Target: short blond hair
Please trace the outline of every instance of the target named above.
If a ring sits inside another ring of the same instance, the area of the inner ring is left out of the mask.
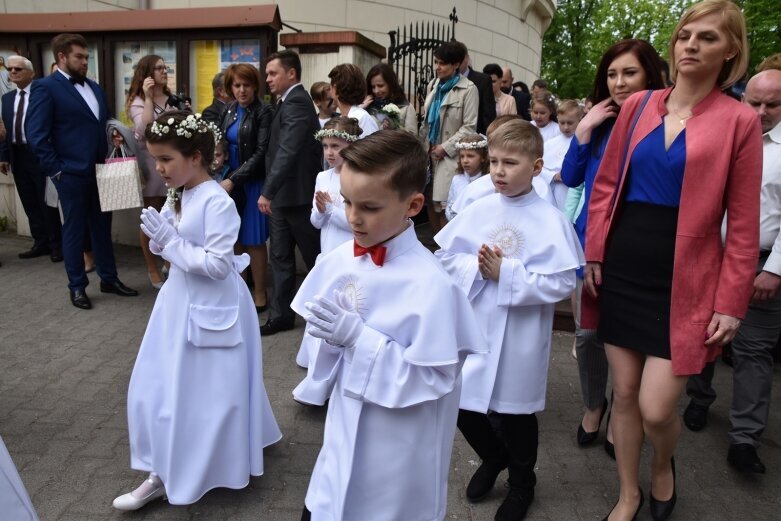
[[[496,148],[513,151],[527,156],[535,160],[543,157],[544,141],[538,128],[530,123],[522,119],[514,119],[499,126],[488,138],[489,155],[492,148]]]
[[[675,83],[677,75],[677,67],[675,61],[674,50],[678,35],[684,25],[711,14],[721,14],[722,27],[736,55],[724,63],[718,77],[717,82],[722,90],[730,87],[742,78],[747,71],[749,60],[749,50],[745,20],[744,16],[737,5],[729,0],[705,0],[689,7],[678,22],[671,36],[669,49],[670,61],[670,78]]]
[[[781,70],[781,53],[777,53],[772,55],[765,58],[756,68],[757,73],[767,70]]]
[[[557,108],[557,116],[569,112],[574,112],[577,119],[581,120],[584,116],[583,106],[576,100],[570,99],[566,99],[559,102]]]

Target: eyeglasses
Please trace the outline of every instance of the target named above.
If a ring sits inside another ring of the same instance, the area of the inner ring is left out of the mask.
[[[161,71],[165,71],[167,70],[167,66],[165,65],[159,65],[154,67],[154,70],[159,72]]]
[[[8,70],[11,72],[20,72],[28,69],[25,68],[23,67],[8,67]]]

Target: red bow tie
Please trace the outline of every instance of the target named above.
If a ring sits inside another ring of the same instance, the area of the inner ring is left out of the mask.
[[[354,242],[354,256],[356,257],[361,256],[368,253],[375,265],[379,266],[383,266],[387,249],[386,246],[376,245],[366,248],[363,247]]]

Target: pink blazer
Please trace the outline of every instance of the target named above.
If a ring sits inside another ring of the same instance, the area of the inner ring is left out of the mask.
[[[706,363],[715,359],[721,349],[705,346],[706,330],[714,311],[734,317],[743,318],[751,295],[759,250],[759,209],[762,166],[762,137],[760,124],[754,111],[715,89],[693,109],[693,117],[686,122],[686,159],[676,235],[671,301],[670,336],[673,372],[677,375],[699,374]],[[630,127],[645,94],[641,92],[627,99],[620,112],[595,180],[589,204],[586,247],[587,261],[602,262],[627,178],[628,159],[619,183],[619,170]],[[638,120],[629,144],[629,158],[637,144],[659,125],[667,110],[664,104],[672,89],[653,92]],[[583,328],[596,328],[599,318],[598,303],[584,292],[581,322]],[[720,230],[727,210],[727,236],[723,245]],[[611,209],[611,198],[617,188],[619,195]]]

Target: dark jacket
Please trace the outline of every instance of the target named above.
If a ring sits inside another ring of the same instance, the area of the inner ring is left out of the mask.
[[[216,125],[220,125],[222,118],[224,112],[228,104],[214,97],[212,104],[203,109],[202,114],[203,119],[210,122],[214,123]]]
[[[230,179],[235,185],[234,191],[249,181],[256,180],[263,180],[266,174],[265,161],[268,149],[271,123],[273,118],[273,111],[270,105],[258,100],[246,107],[243,120],[239,124],[238,140],[239,150],[239,167],[226,175],[224,179]],[[234,101],[228,105],[223,113],[219,126],[225,136],[228,129],[238,117],[237,109],[238,103]]]
[[[261,193],[272,202],[272,208],[280,207],[311,206],[314,190],[316,176],[322,169],[322,147],[313,135],[320,129],[318,117],[311,98],[300,83],[289,92],[284,102],[279,105],[273,119],[266,163],[267,176]]]
[[[515,99],[518,113],[523,119],[527,121],[531,121],[530,111],[529,113],[531,99],[529,94],[521,91],[516,90],[515,88],[511,88],[510,93]]]
[[[479,98],[479,108],[476,129],[478,133],[485,134],[488,126],[496,117],[496,102],[493,94],[491,77],[475,70],[468,68],[467,78],[475,84],[478,90]]]

